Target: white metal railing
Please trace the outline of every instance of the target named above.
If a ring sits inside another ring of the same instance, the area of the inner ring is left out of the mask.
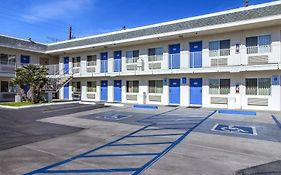
[[[95,61],[87,61],[87,66],[96,66],[97,64],[97,62]]]
[[[259,46],[255,46],[247,47],[247,54],[253,54],[266,53],[270,53],[271,51],[271,45],[261,45]]]
[[[197,68],[202,67],[202,51],[197,51],[199,52],[190,52],[190,68]]]
[[[133,57],[131,58],[126,58],[126,63],[137,63],[137,59],[138,61],[139,57]]]
[[[103,73],[107,73],[108,71],[108,60],[101,60],[100,68],[100,72]]]
[[[59,69],[60,71],[59,66],[59,64],[56,64],[52,65],[44,65],[48,70],[48,75],[55,75],[59,74]]]
[[[163,55],[150,55],[152,56],[148,56],[148,62],[162,61],[163,59]]]
[[[120,59],[114,59],[113,66],[113,71],[116,72],[122,72],[122,60]]]
[[[180,62],[181,54],[179,53],[175,54],[169,54],[168,69],[180,69]]]
[[[76,62],[72,64],[73,66],[73,68],[79,68],[80,66],[80,62]]]

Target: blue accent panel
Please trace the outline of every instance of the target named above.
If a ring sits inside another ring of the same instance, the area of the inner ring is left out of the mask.
[[[100,54],[101,58],[101,73],[107,73],[108,71],[108,54],[109,53],[105,52]]]
[[[122,51],[114,51],[114,72],[121,72],[122,70]]]
[[[102,80],[101,83],[101,99],[99,100],[103,101],[107,101],[108,97],[108,81],[106,80]]]
[[[109,154],[93,155],[86,155],[82,157],[85,158],[93,158],[108,157],[125,157],[140,156],[154,156],[160,154],[158,153],[138,153],[136,154]]]
[[[165,78],[163,80],[163,85],[166,86],[168,85],[168,80],[169,79]]]
[[[133,175],[137,175],[142,173],[144,171],[151,166],[165,155],[176,146],[188,135],[196,128],[200,125],[205,121],[211,117],[212,115],[216,113],[216,111],[215,111],[209,115],[204,119],[187,131],[178,139],[172,144],[164,150],[163,149],[162,153],[155,157],[134,173],[133,174]]]
[[[64,90],[64,99],[69,99],[69,83],[67,83],[66,85],[65,83]]]
[[[226,110],[222,109],[217,111],[219,112],[217,113],[228,114],[243,115],[250,115],[255,116],[256,114],[256,112],[252,111],[246,111],[232,110]]]
[[[30,56],[26,55],[21,55],[21,64],[29,64],[30,62]]]
[[[280,85],[280,76],[278,75],[273,75],[272,78],[272,85]]]
[[[117,102],[121,102],[122,100],[122,80],[114,80],[114,101]]]
[[[73,173],[73,174],[76,173],[104,173],[121,172],[130,172],[138,170],[138,168],[121,168],[119,169],[92,169],[86,170],[88,169],[82,170],[48,170],[44,172],[40,172],[40,173],[49,174],[58,174]]]
[[[272,118],[280,129],[281,129],[281,124],[279,120],[273,115],[272,114]]]
[[[175,44],[173,45],[169,45],[169,69],[180,69],[180,44]]]
[[[135,105],[132,107],[137,108],[151,109],[158,109],[158,106],[150,105]]]
[[[190,104],[193,105],[202,105],[202,78],[191,78],[190,81]]]
[[[193,68],[201,68],[202,66],[202,41],[198,41],[200,42],[194,42],[190,43],[190,67]]]
[[[180,104],[180,79],[170,79],[169,82],[169,103],[172,104]]]
[[[148,145],[160,145],[167,144],[171,144],[174,142],[152,142],[148,143],[137,143],[123,144],[112,144],[107,146],[133,146]]]
[[[182,79],[182,84],[185,85],[187,84],[187,79],[188,78],[184,77]]]
[[[64,72],[65,74],[69,74],[69,57],[64,57]]]

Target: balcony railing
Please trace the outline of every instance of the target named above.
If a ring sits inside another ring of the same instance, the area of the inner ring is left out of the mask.
[[[265,53],[270,53],[271,51],[271,45],[261,45],[259,46],[255,46],[247,47],[247,54],[257,54],[262,53],[260,54]]]
[[[202,51],[198,51],[200,52],[190,52],[190,68],[198,68],[202,67]]]

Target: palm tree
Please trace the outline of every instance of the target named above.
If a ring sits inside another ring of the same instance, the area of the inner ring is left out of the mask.
[[[43,87],[47,84],[48,80],[47,77],[48,71],[47,73],[47,68],[39,65],[33,65],[29,64],[31,65],[24,65],[23,67],[19,68],[16,69],[16,76],[12,81],[13,84],[18,86],[20,90],[21,95],[25,98],[26,98],[33,103],[38,103],[40,102],[41,94]],[[29,89],[27,93],[23,90],[25,86],[29,86]]]

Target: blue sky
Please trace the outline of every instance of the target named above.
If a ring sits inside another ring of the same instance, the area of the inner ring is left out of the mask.
[[[55,39],[64,40],[67,38],[67,30],[69,25],[73,25],[73,32],[76,37],[80,37],[120,30],[122,26],[126,26],[130,28],[178,19],[205,14],[220,11],[226,10],[243,6],[243,0],[0,0],[0,33],[23,38],[31,38],[36,41],[45,42],[51,42]],[[256,4],[273,1],[275,0],[250,0],[250,4]]]

